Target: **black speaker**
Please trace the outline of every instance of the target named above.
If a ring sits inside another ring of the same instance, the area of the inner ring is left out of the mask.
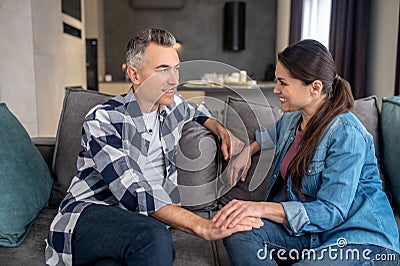
[[[246,2],[232,1],[230,2],[226,2],[224,8],[224,30],[223,47],[225,50],[238,51],[245,49],[245,29],[246,7]]]

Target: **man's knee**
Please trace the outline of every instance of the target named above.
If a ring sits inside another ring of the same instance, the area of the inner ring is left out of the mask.
[[[171,248],[171,250],[174,250],[173,240],[169,231],[164,224],[161,223],[153,225],[150,225],[148,231],[147,231],[149,238],[153,240],[153,245],[156,247],[162,248],[164,250],[167,248]]]
[[[138,248],[137,237],[141,238],[140,239],[141,247],[139,252],[144,253],[155,258],[160,258],[165,262],[170,261],[172,262],[175,256],[175,250],[173,242],[171,235],[169,231],[164,224],[150,217],[145,217],[150,219],[148,219],[146,225],[141,228],[140,236],[132,237],[130,246],[132,250],[128,253],[134,252]]]

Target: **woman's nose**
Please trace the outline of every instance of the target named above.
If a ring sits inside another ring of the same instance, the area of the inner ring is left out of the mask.
[[[274,94],[279,94],[280,92],[279,87],[278,89],[278,84],[275,84],[273,91]]]

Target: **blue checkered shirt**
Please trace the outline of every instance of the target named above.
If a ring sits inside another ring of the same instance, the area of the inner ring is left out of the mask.
[[[159,110],[161,144],[164,153],[165,173],[162,184],[152,185],[145,180],[143,173],[148,154],[149,142],[143,136],[146,132],[145,123],[132,89],[125,95],[116,97],[93,108],[87,115],[84,122],[81,145],[82,149],[78,157],[77,163],[78,173],[73,179],[65,197],[61,203],[58,212],[51,225],[45,253],[47,265],[72,265],[72,234],[79,216],[83,209],[91,204],[113,205],[125,209],[138,212],[145,215],[151,214],[167,204],[180,204],[180,200],[177,185],[177,173],[175,165],[177,148],[184,124],[192,120],[204,123],[207,118],[211,116],[204,105],[197,105],[186,102],[176,94],[172,106],[161,106]]]

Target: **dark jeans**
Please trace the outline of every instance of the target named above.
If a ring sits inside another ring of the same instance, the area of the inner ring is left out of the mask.
[[[267,265],[297,265],[301,266],[310,265],[325,265],[350,266],[367,265],[398,266],[399,255],[393,251],[386,248],[373,245],[357,245],[351,244],[341,247],[337,246],[333,246],[326,249],[313,252],[310,248],[310,235],[294,236],[289,235],[282,226],[264,219],[264,226],[259,229],[254,229],[250,231],[236,233],[223,240],[232,266]],[[309,252],[304,252],[304,250],[309,250]],[[300,256],[304,254],[304,257]]]
[[[175,251],[172,239],[168,230],[164,224],[153,218],[129,211],[113,206],[106,206],[93,204],[85,209],[79,218],[73,234],[72,246],[73,260],[74,265],[172,265],[175,255]]]

